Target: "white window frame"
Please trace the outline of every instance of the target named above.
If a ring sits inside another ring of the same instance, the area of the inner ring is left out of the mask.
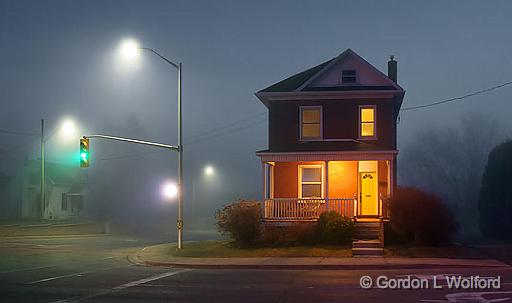
[[[298,198],[301,199],[324,199],[325,195],[324,190],[325,179],[325,175],[324,171],[325,171],[324,165],[320,164],[308,164],[306,165],[298,165]],[[305,184],[319,184],[319,182],[310,182],[312,181],[304,182],[302,180],[302,169],[304,168],[321,168],[321,179],[320,183],[321,189],[321,197],[317,198],[307,198],[309,197],[304,198],[302,195],[302,185]]]
[[[376,140],[378,139],[377,134],[378,129],[377,126],[377,106],[375,105],[360,105],[358,108],[358,117],[359,115],[358,124],[358,139],[361,140]],[[374,119],[373,123],[374,125],[374,132],[373,136],[362,136],[362,109],[369,109],[367,108],[371,108],[373,109]]]
[[[305,142],[310,141],[323,141],[323,110],[322,106],[300,106],[299,109],[299,141]],[[319,109],[320,111],[320,136],[317,138],[304,138],[302,132],[302,124],[303,126],[302,118],[303,114],[303,109]]]

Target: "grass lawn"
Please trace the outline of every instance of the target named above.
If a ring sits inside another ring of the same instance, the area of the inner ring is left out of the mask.
[[[179,257],[211,257],[218,258],[241,257],[351,257],[351,245],[347,246],[301,246],[279,247],[262,247],[240,248],[234,246],[228,241],[221,241],[214,240],[210,241],[205,241],[185,243],[182,250],[178,251],[172,248],[170,249],[172,256]]]

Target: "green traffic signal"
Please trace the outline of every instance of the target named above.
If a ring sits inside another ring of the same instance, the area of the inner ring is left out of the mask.
[[[89,157],[90,153],[89,147],[90,149],[89,143],[89,139],[87,138],[83,138],[81,139],[80,140],[80,167],[89,167]]]

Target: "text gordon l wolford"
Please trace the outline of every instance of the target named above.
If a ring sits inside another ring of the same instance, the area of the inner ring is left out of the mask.
[[[395,277],[379,276],[374,279],[369,276],[362,276],[360,279],[360,287],[365,288],[394,289],[475,289],[501,289],[501,276],[493,277],[467,276],[455,275],[433,276],[430,278],[422,278],[408,275],[408,276]]]

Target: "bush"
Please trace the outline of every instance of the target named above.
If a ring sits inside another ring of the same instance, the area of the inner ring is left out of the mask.
[[[280,225],[274,226],[265,226],[261,239],[261,243],[266,246],[282,246],[305,245],[309,245],[314,244],[315,236],[315,226],[316,226],[314,222],[294,222],[293,224],[284,226]]]
[[[321,213],[315,228],[315,233],[317,241],[323,244],[341,245],[351,243],[353,237],[354,231],[354,222],[349,218],[341,216],[339,213],[332,211]]]
[[[406,188],[399,188],[395,193],[390,202],[391,220],[391,226],[402,239],[406,241],[414,242],[421,245],[436,245],[449,243],[457,230],[458,226],[451,212],[442,202],[438,196],[424,192],[418,189],[408,187]]]
[[[512,141],[509,140],[495,147],[489,155],[488,161],[483,174],[478,205],[480,213],[479,223],[482,234],[490,237],[502,239],[508,239],[512,238],[511,229],[512,231],[512,186],[510,186],[510,180],[512,180]]]
[[[239,201],[226,205],[220,210],[216,212],[217,227],[220,233],[224,235],[228,234],[237,245],[242,246],[249,246],[255,243],[260,238],[262,229],[261,224],[262,217],[261,214],[261,205],[258,201],[239,200]]]

